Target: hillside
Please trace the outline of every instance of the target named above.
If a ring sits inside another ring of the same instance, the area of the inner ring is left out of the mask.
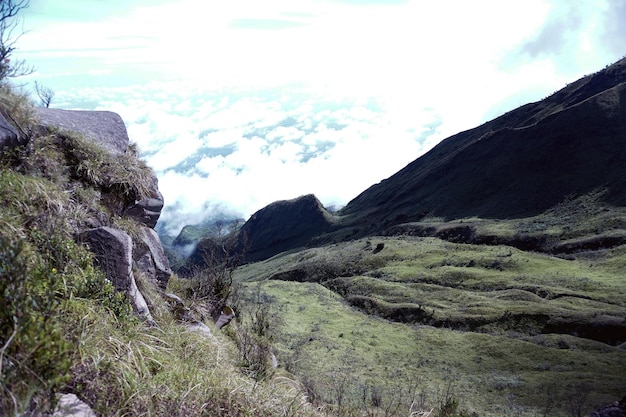
[[[27,98],[14,92],[7,84],[0,82],[0,304],[0,416],[177,416],[237,416],[318,415],[291,378],[259,377],[240,348],[240,337],[247,337],[248,346],[255,346],[245,327],[234,324],[222,333],[211,318],[216,300],[206,283],[211,273],[193,281],[181,281],[172,273],[154,228],[164,202],[153,171],[138,156],[137,147],[130,142],[122,119],[117,113],[34,108]]]
[[[452,136],[389,178],[369,188],[347,204],[340,214],[345,217],[346,226],[360,228],[359,236],[378,232],[391,225],[420,219],[427,215],[441,216],[449,219],[475,216],[502,219],[536,215],[562,201],[565,197],[585,194],[597,189],[606,189],[605,202],[615,205],[626,205],[626,60],[622,59],[600,71],[579,80],[541,101],[525,105],[478,127]]]
[[[243,226],[256,254],[236,270],[233,278],[245,288],[242,310],[263,311],[271,319],[265,332],[272,338],[279,365],[299,376],[310,395],[343,410],[365,409],[373,402],[393,415],[428,414],[430,406],[449,416],[582,416],[623,396],[626,355],[626,289],[624,256],[626,249],[626,58],[570,85],[539,102],[528,104],[478,127],[450,137],[388,179],[365,190],[338,213],[325,213],[326,224],[314,235],[302,235],[299,241],[287,239],[294,234],[294,217],[285,201],[262,209]]]
[[[418,221],[426,217],[439,217],[450,220],[472,217],[507,219],[535,216],[568,199],[594,192],[602,193],[602,201],[613,206],[626,206],[626,57],[602,70],[574,82],[543,100],[522,106],[478,127],[451,136],[395,174],[362,192],[337,213],[328,213],[314,196],[301,197],[298,203],[276,202],[258,211],[240,229],[238,240],[239,251],[246,262],[266,259],[283,251],[347,240],[384,233],[391,228]]]
[[[536,216],[521,219],[497,220],[474,218],[451,221],[433,218],[400,226],[397,234],[373,236],[282,253],[262,262],[248,263],[235,271],[235,279],[256,296],[247,296],[245,305],[253,312],[261,299],[271,318],[267,332],[272,337],[280,366],[299,376],[313,397],[351,409],[362,407],[379,394],[385,407],[397,410],[395,415],[409,415],[411,411],[450,407],[454,416],[581,416],[624,396],[626,368],[626,280],[626,209],[607,206],[596,193],[572,200]],[[501,242],[542,242],[558,255],[525,250]],[[489,245],[466,242],[487,236],[492,240]]]

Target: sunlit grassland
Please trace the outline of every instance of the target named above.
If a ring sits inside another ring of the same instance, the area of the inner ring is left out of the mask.
[[[592,393],[591,402],[600,404],[616,397],[624,388],[623,376],[626,371],[626,351],[600,343],[564,335],[503,335],[456,331],[428,326],[417,326],[390,322],[355,310],[335,294],[318,284],[280,281],[266,281],[261,288],[271,299],[272,331],[280,365],[301,376],[327,401],[334,402],[338,393],[338,382],[347,377],[352,397],[358,399],[362,386],[375,385],[388,392],[408,389],[408,385],[417,383],[417,388],[426,408],[437,407],[449,384],[464,408],[485,415],[505,415],[523,407],[528,413],[543,409],[559,396],[565,398],[588,384]]]
[[[626,387],[626,350],[614,344],[624,341],[623,331],[626,318],[626,263],[623,246],[568,255],[567,259],[544,253],[528,252],[504,245],[478,245],[454,243],[431,237],[389,236],[357,240],[282,254],[263,262],[241,266],[235,276],[250,289],[260,285],[271,308],[271,330],[281,365],[298,376],[325,400],[334,403],[348,385],[353,403],[362,402],[364,387],[376,386],[389,393],[415,386],[424,409],[440,407],[446,392],[452,391],[465,411],[486,415],[569,415],[577,400],[585,411],[622,397]],[[557,223],[546,218],[490,222],[473,218],[478,230],[514,235],[527,223]],[[590,226],[571,223],[567,231],[552,224],[550,232],[559,237],[590,237]],[[614,216],[597,220],[592,230],[617,230]]]

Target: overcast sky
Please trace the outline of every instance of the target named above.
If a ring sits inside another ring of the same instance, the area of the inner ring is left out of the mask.
[[[32,0],[22,15],[25,33],[18,41],[14,57],[24,59],[38,70],[19,81],[28,87],[36,80],[56,91],[51,107],[117,111],[125,120],[131,140],[138,144],[146,160],[157,172],[166,203],[162,219],[168,233],[175,234],[183,226],[221,212],[246,218],[272,201],[313,193],[327,206],[342,206],[371,185],[389,177],[448,136],[476,126],[522,104],[541,99],[582,76],[602,68],[626,55],[626,0],[507,0],[439,0],[435,1],[331,0],[228,1],[192,0]]]

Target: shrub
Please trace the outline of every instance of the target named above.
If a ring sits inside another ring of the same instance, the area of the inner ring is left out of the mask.
[[[58,296],[62,291],[62,281],[57,278],[58,271],[31,251],[23,241],[0,237],[0,301],[3,307],[0,311],[0,388],[3,392],[0,402],[0,415],[20,414],[45,405],[53,391],[65,382],[70,363],[70,344],[64,337],[64,333],[56,311],[60,308],[61,300]]]

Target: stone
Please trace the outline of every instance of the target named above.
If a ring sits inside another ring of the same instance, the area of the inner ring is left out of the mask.
[[[0,116],[0,150],[6,147],[14,147],[18,145],[23,144],[23,142],[17,132],[9,122],[5,118],[1,113]]]
[[[184,303],[181,298],[174,294],[170,293],[165,293],[163,297],[168,305],[171,312],[176,320],[183,322],[190,322],[194,321],[190,314],[190,309],[184,305]]]
[[[231,307],[225,305],[220,314],[220,315],[217,319],[215,324],[218,329],[220,329],[225,326],[229,324],[230,322],[235,316],[234,312]]]
[[[172,271],[167,256],[166,256],[159,237],[154,229],[147,227],[142,227],[141,240],[135,246],[135,251],[134,255],[137,269],[141,270],[150,280],[154,282],[163,290],[167,287],[168,282],[172,274]]]
[[[128,291],[130,287],[129,277],[132,273],[132,239],[128,234],[122,231],[111,227],[104,226],[82,232],[80,236],[80,240],[88,245],[96,257],[96,263],[102,270],[118,291]]]
[[[34,109],[36,117],[39,123],[40,130],[44,131],[54,129],[66,130],[79,133],[115,154],[125,153],[128,149],[129,139],[125,124],[119,114],[108,111],[85,111],[47,108],[39,107]]]
[[[187,328],[191,331],[196,332],[203,334],[208,337],[212,337],[212,333],[209,327],[204,324],[204,323],[197,321],[187,324]]]
[[[151,228],[155,227],[158,221],[164,204],[164,199],[158,188],[158,179],[153,172],[152,181],[152,189],[150,192],[148,197],[135,202],[124,209],[124,215],[131,217]]]
[[[96,417],[95,412],[87,404],[82,401],[74,394],[70,393],[66,394],[61,394],[52,417]]]
[[[79,240],[87,244],[94,255],[96,259],[96,265],[103,271],[105,275],[113,284],[117,290],[125,292],[129,296],[134,312],[143,317],[149,321],[153,321],[145,299],[137,287],[132,270],[132,251],[133,247],[131,237],[123,231],[106,226],[87,230],[79,235]]]
[[[155,198],[151,197],[139,201],[127,208],[124,214],[135,219],[149,227],[153,228],[155,227],[160,216],[160,214],[164,204],[163,197]]]

